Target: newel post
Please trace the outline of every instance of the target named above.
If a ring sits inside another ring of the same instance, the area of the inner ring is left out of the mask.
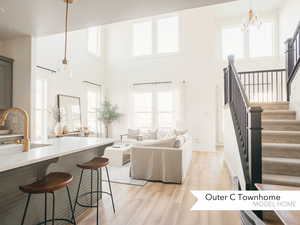
[[[250,110],[249,126],[250,132],[249,130],[250,140],[250,151],[248,151],[249,163],[250,186],[249,189],[252,190],[256,190],[255,185],[255,183],[262,183],[262,132],[261,115],[262,111],[263,111],[261,107],[251,107]]]

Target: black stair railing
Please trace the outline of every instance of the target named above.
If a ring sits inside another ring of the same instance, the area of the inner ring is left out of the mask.
[[[299,23],[293,37],[287,40],[286,43],[286,61],[287,81],[287,98],[288,102],[290,100],[291,92],[291,85],[298,71],[300,64],[300,21]]]
[[[246,190],[256,190],[255,183],[262,183],[262,152],[261,129],[262,131],[261,122],[262,107],[255,107],[251,106],[240,79],[234,65],[234,56],[228,56],[229,63],[228,67],[224,69],[224,90],[225,104],[229,104],[233,121],[240,154],[244,174],[246,183]]]
[[[286,69],[276,69],[274,70],[263,70],[255,71],[239,72],[238,75],[243,86],[245,92],[250,102],[260,103],[267,102],[280,102],[287,101],[287,85]]]

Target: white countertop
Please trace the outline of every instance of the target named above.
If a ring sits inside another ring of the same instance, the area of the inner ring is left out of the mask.
[[[61,138],[50,139],[47,141],[40,143],[42,144],[50,144],[48,146],[33,148],[28,152],[23,152],[23,145],[18,145],[14,144],[10,145],[0,145],[0,172],[2,172],[13,169],[33,164],[39,162],[44,161],[63,156],[91,149],[97,147],[113,143],[113,139],[98,138],[92,137],[65,137]]]

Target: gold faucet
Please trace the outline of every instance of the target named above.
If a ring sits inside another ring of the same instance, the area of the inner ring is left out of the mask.
[[[27,112],[24,109],[20,108],[14,107],[6,110],[1,114],[0,119],[0,126],[4,126],[7,118],[10,113],[16,111],[16,112],[20,112],[23,114],[24,118],[24,131],[23,148],[23,152],[28,152],[30,148],[29,130],[29,116]]]

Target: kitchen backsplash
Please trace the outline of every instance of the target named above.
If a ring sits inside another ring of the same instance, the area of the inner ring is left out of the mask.
[[[9,114],[7,119],[5,123],[5,127],[0,129],[6,129],[10,130],[10,133],[15,134],[22,134],[23,132],[24,125],[23,120],[23,115],[21,113],[17,112],[13,112]]]

